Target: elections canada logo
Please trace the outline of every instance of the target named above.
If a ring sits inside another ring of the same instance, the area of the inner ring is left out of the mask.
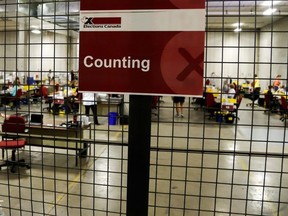
[[[83,24],[83,28],[121,28],[121,17],[91,17],[84,16],[81,20]]]

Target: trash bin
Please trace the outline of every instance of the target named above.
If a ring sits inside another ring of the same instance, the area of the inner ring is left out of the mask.
[[[117,120],[118,114],[117,112],[109,112],[108,119],[108,124],[111,125],[116,125],[117,124]]]
[[[215,118],[216,116],[216,122],[220,123],[223,122],[223,114],[221,112],[217,112]]]
[[[32,77],[27,77],[27,84],[29,85],[33,85],[34,83],[34,78]]]
[[[224,119],[225,117],[225,122],[228,123],[234,123],[235,117],[236,116],[232,114],[229,114],[225,115]]]

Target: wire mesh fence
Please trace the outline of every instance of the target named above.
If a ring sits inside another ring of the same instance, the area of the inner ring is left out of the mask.
[[[170,96],[153,96],[151,122],[150,170],[148,216],[175,215],[273,215],[283,216],[287,214],[288,201],[287,192],[288,175],[286,137],[287,130],[286,123],[287,114],[286,95],[288,54],[287,49],[288,21],[287,16],[288,4],[284,1],[207,1],[206,2],[206,28],[203,97],[186,97],[182,108],[175,104]],[[0,173],[0,198],[3,214],[12,216],[27,215],[127,215],[127,196],[129,117],[130,95],[114,95],[102,93],[92,96],[90,108],[84,102],[89,100],[77,90],[78,80],[79,1],[11,1],[5,0],[0,3],[0,54],[1,112],[2,122],[11,116],[19,116],[25,119],[26,132],[16,132],[16,138],[28,140],[25,147],[16,152],[16,159],[23,159],[30,164],[31,169],[19,168],[13,172],[8,168],[2,167]],[[231,102],[227,98],[232,84],[235,90],[235,100]],[[222,105],[209,107],[207,100],[211,96]],[[2,139],[12,135],[15,140],[15,132],[1,130]],[[32,114],[40,116],[40,125],[31,124]],[[11,149],[3,151],[3,161],[12,156]],[[14,86],[21,90],[18,96],[9,95]],[[271,7],[277,11],[265,16],[263,12]],[[38,35],[30,30],[39,30]]]

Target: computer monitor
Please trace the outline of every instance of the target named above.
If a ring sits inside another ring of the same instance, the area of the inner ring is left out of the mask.
[[[39,125],[43,124],[43,115],[41,114],[31,114],[30,123],[31,124]]]

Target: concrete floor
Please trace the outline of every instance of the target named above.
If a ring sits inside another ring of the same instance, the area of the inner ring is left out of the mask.
[[[255,108],[252,113],[252,108],[244,106],[248,102],[245,98],[240,108],[238,124],[220,124],[214,120],[208,120],[201,109],[194,110],[186,99],[185,119],[175,118],[170,96],[164,98],[158,116],[152,115],[152,147],[162,149],[158,151],[151,151],[149,210],[149,216],[177,216],[181,215],[190,216],[198,215],[205,216],[251,215],[284,216],[288,215],[288,167],[287,158],[282,156],[287,153],[287,130],[284,123],[279,120],[279,115],[264,113],[262,108]],[[31,170],[22,169],[14,174],[5,169],[0,172],[0,199],[6,216],[55,215],[65,216],[92,215],[125,215],[126,209],[127,145],[97,144],[92,146],[90,156],[82,159],[80,166],[75,166],[75,151],[27,146],[24,150],[20,152],[20,156],[31,162]],[[115,125],[110,127],[107,122],[107,116],[102,116],[98,118],[102,125],[95,126],[84,133],[87,138],[91,132],[96,141],[127,142],[128,136],[128,126]],[[66,120],[68,116],[54,116],[45,112],[44,122],[61,122]],[[34,111],[40,110],[40,104],[32,105],[22,105],[21,112]]]

